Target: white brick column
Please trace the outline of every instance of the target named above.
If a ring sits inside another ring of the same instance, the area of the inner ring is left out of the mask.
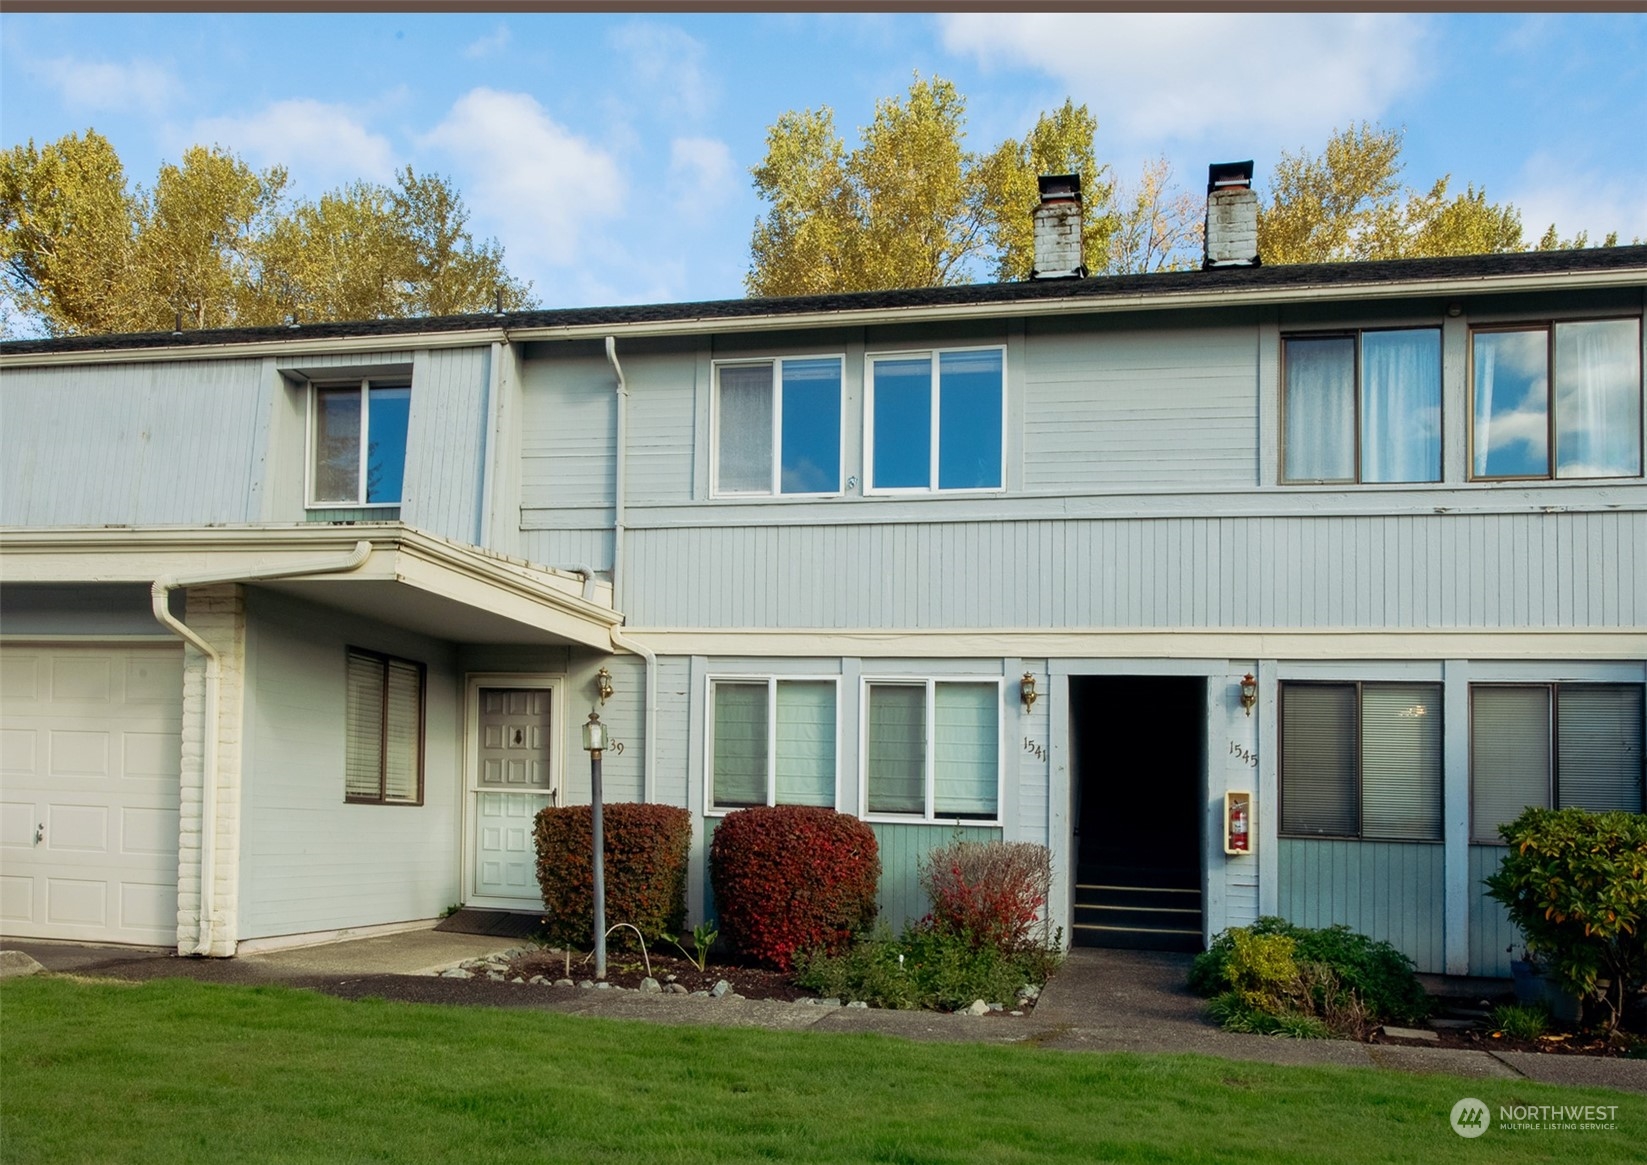
[[[206,656],[191,647],[185,647],[178,886],[177,938],[179,953],[193,953],[199,944],[203,829],[214,828],[213,884],[210,899],[211,944],[207,954],[224,957],[234,955],[237,923],[245,637],[244,592],[237,583],[188,588],[185,623],[220,654],[216,725],[206,726]],[[209,729],[216,735],[215,823],[203,822],[205,746]]]

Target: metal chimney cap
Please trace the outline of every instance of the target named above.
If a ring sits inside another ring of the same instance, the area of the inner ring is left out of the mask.
[[[1208,182],[1207,193],[1211,194],[1220,189],[1250,187],[1254,166],[1252,159],[1247,161],[1210,164],[1208,170]]]
[[[1081,182],[1079,174],[1063,174],[1059,175],[1041,175],[1037,178],[1041,202],[1068,199],[1079,199],[1081,194]]]

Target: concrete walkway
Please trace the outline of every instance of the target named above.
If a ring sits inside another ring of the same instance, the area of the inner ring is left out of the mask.
[[[402,1001],[521,1008],[655,1022],[792,1030],[877,1033],[914,1040],[1028,1045],[1069,1051],[1188,1053],[1288,1065],[1328,1065],[1605,1087],[1647,1094],[1647,1061],[1365,1044],[1331,1040],[1298,1040],[1223,1032],[1202,1017],[1200,1000],[1184,987],[1190,956],[1080,949],[1073,951],[1028,1017],[945,1015],[738,999],[703,999],[438,977],[439,969],[513,949],[519,944],[497,938],[419,930],[223,960],[179,959],[164,951],[9,939],[3,947],[25,953],[53,972],[137,980],[178,976],[232,984],[282,984],[317,989],[343,998],[380,997]]]

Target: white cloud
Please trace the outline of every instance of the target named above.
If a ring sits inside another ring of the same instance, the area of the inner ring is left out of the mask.
[[[718,139],[695,137],[673,139],[671,145],[666,190],[676,212],[691,221],[703,221],[727,204],[735,193],[735,166],[730,148]]]
[[[491,34],[479,38],[472,42],[464,49],[463,54],[467,59],[479,59],[501,51],[509,44],[511,37],[510,29],[505,25],[500,24]]]
[[[1647,192],[1639,182],[1573,166],[1543,152],[1530,158],[1523,167],[1521,184],[1504,196],[1521,210],[1524,236],[1534,243],[1553,222],[1562,237],[1571,238],[1581,231],[1588,232],[1591,243],[1600,243],[1608,232],[1618,230],[1621,243],[1638,237],[1647,238]]]
[[[191,127],[192,140],[201,144],[218,145],[245,156],[258,165],[286,165],[299,188],[325,189],[355,180],[388,181],[395,171],[394,158],[388,139],[367,129],[347,107],[306,99],[279,101],[250,116],[203,119]]]
[[[941,37],[949,51],[971,55],[983,66],[1027,67],[1047,74],[1093,110],[1106,134],[1129,142],[1152,141],[1217,134],[1248,141],[1278,138],[1301,145],[1353,120],[1375,119],[1420,79],[1420,50],[1427,26],[1423,18],[1399,14],[1016,14],[954,14],[940,18]]]
[[[38,62],[34,71],[61,94],[64,104],[73,108],[97,111],[129,111],[134,107],[153,113],[163,110],[183,92],[181,82],[165,67],[149,61],[134,61],[124,64],[79,60],[63,57]]]
[[[477,88],[460,98],[441,122],[420,140],[422,145],[443,152],[457,162],[458,184],[476,215],[476,235],[496,235],[506,248],[511,268],[521,271],[535,261],[560,267],[576,259],[587,223],[618,214],[627,203],[617,164],[609,154],[554,121],[531,95]]]
[[[711,110],[718,96],[719,86],[705,69],[706,50],[703,44],[678,28],[650,22],[636,21],[618,28],[612,35],[612,43],[627,58],[630,75],[629,84],[654,110],[687,121],[699,121]]]

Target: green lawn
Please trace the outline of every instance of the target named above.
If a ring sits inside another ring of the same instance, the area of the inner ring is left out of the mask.
[[[879,1037],[672,1027],[512,1011],[348,1002],[289,989],[217,987],[180,979],[133,985],[35,977],[0,986],[0,1158],[8,1163],[165,1162],[615,1162],[856,1161],[889,1162],[1207,1161],[1250,1162],[1647,1161],[1647,1102],[1620,1093],[1345,1069],[1288,1069],[1186,1056],[1096,1055],[1011,1047],[917,1044]],[[1490,1132],[1469,1142],[1451,1132],[1446,1115],[1464,1095],[1498,1104],[1617,1104],[1619,1129],[1613,1132]]]

